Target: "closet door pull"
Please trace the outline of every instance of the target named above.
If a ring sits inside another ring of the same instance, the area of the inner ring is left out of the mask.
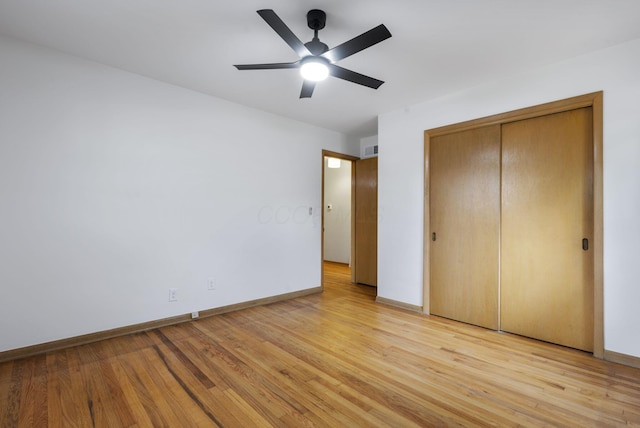
[[[588,251],[589,247],[589,240],[586,238],[585,237],[582,241],[582,248],[584,251]]]
[[[436,234],[434,231],[432,234],[432,241],[434,241],[435,243],[436,239]]]

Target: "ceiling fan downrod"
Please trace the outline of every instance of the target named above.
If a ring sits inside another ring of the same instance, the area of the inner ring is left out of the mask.
[[[323,54],[329,50],[328,46],[320,41],[317,33],[326,26],[326,14],[324,11],[317,9],[312,9],[307,14],[307,19],[308,27],[314,31],[314,38],[309,42],[305,43],[305,45],[313,55],[317,56]]]

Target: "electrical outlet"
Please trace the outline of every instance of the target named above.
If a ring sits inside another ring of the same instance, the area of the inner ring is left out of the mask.
[[[170,288],[169,291],[169,302],[174,302],[178,301],[178,289],[176,288]]]
[[[216,282],[214,278],[210,278],[208,281],[208,289],[209,291],[213,291],[216,290]]]
[[[195,311],[191,313],[191,318],[194,319],[198,319],[199,317],[199,312],[197,311]]]

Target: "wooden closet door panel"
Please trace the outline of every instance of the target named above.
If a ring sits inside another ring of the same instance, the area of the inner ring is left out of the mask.
[[[378,157],[359,160],[355,161],[355,279],[357,283],[377,286],[377,221],[378,217],[377,206],[377,183]]]
[[[432,239],[430,245],[430,313],[468,323],[494,329],[498,329],[498,275],[500,203],[500,125],[495,125],[430,138],[429,160],[430,178],[430,230]]]
[[[593,188],[592,113],[590,107],[504,124],[502,129],[502,202],[501,259],[501,330],[588,351],[593,351],[593,256],[591,250],[583,251],[583,239],[593,240]]]

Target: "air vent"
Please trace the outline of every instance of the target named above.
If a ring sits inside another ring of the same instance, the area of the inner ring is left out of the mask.
[[[375,146],[371,146],[365,147],[364,153],[364,157],[366,158],[370,157],[374,157],[378,155],[378,145],[373,145]]]

